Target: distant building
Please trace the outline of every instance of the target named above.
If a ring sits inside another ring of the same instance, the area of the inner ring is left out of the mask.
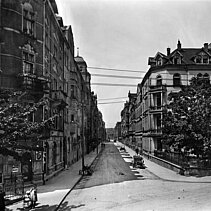
[[[122,140],[121,133],[121,122],[117,122],[114,129],[115,131],[115,135],[114,136],[115,140],[120,141]]]
[[[107,140],[114,140],[115,134],[114,128],[106,128],[106,136]]]

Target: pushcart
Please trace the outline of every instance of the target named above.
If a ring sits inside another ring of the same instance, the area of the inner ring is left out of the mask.
[[[134,155],[133,157],[133,161],[132,162],[133,168],[145,168],[144,160],[142,156],[138,155]]]

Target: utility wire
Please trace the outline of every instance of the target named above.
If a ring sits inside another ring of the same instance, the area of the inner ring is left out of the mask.
[[[107,86],[119,86],[132,87],[137,87],[137,85],[135,84],[119,84],[105,83],[93,83],[90,85],[94,85]]]
[[[144,77],[137,77],[133,76],[135,77],[131,76],[123,76],[111,75],[97,74],[91,74],[91,76],[104,77],[108,77],[119,78],[134,79],[139,80],[143,78]]]
[[[103,99],[98,99],[98,101],[108,100],[119,99],[124,99],[129,97],[119,97],[117,98],[103,98],[105,99],[101,98]]]
[[[140,73],[141,72],[145,73],[148,71],[139,70],[141,71],[133,70],[127,70],[121,69],[107,68],[93,67],[88,67],[89,69],[93,69],[108,70],[114,71],[127,72],[133,72]]]
[[[112,101],[114,102],[102,103],[97,103],[100,104],[110,104],[121,103],[125,103],[125,101]]]

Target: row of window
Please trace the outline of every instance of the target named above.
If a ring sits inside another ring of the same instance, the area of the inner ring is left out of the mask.
[[[208,55],[202,54],[201,55],[197,55],[194,59],[193,61],[197,64],[211,64],[211,59]],[[173,56],[172,63],[175,64],[182,64],[182,57],[180,56],[175,56],[174,58]],[[156,61],[156,65],[159,66],[163,65],[163,61],[162,58],[160,58]]]
[[[176,86],[180,86],[181,84],[181,75],[179,73],[175,73],[173,76],[173,85]],[[197,76],[197,78],[203,79],[210,80],[209,74],[208,73],[202,74],[203,73],[198,73]],[[156,78],[156,84],[157,86],[161,86],[162,84],[162,76],[160,75],[159,74]]]

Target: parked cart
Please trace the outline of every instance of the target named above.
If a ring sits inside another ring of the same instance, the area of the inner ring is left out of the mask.
[[[138,155],[134,155],[136,156],[133,156],[133,161],[132,162],[133,168],[145,168],[144,160],[142,156]]]

